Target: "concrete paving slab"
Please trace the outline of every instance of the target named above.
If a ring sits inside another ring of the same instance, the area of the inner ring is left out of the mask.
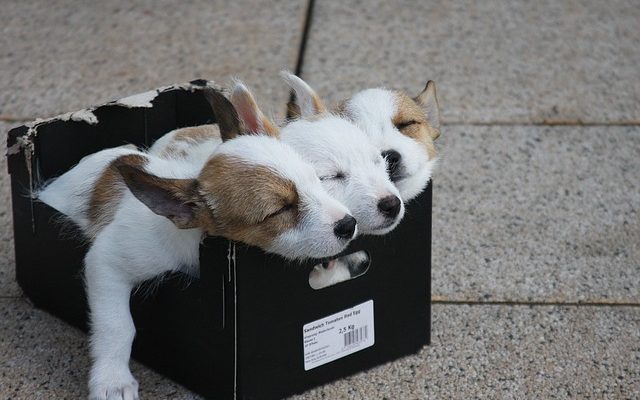
[[[483,398],[629,398],[640,389],[640,309],[636,307],[554,307],[437,305],[434,309],[433,344],[417,354],[310,391],[293,399],[374,399]],[[85,335],[19,299],[1,299],[0,304],[0,394],[2,398],[23,399],[82,398],[86,395],[85,382],[89,362]],[[198,399],[191,392],[134,362],[133,371],[141,384],[141,398]]]
[[[435,299],[454,300],[574,302],[640,302],[640,162],[640,127],[490,127],[446,126],[441,137],[441,163],[435,173],[433,223],[433,291]]]
[[[302,75],[321,93],[336,101],[363,88],[384,85],[417,94],[429,78],[437,82],[445,120],[466,123],[504,121],[516,122],[571,121],[602,122],[640,121],[640,54],[637,34],[640,9],[636,1],[564,1],[508,2],[497,0],[474,2],[459,0],[389,2],[381,0],[363,2],[319,1],[315,3],[314,13]]]
[[[87,337],[84,333],[35,308],[22,299],[0,299],[0,398],[18,400],[55,399],[77,399],[86,398],[88,369],[90,365]],[[141,383],[141,399],[196,399],[200,398],[182,387],[134,361],[132,371]]]
[[[24,118],[45,117],[82,108],[165,85],[200,78],[228,83],[231,76],[241,77],[256,92],[259,102],[267,109],[283,114],[288,92],[277,76],[280,69],[295,67],[307,2],[288,0],[271,1],[265,0],[174,2],[169,0],[133,2],[122,0],[79,4],[69,0],[30,0],[3,4],[0,16],[0,99],[0,118]]]
[[[15,280],[15,260],[13,240],[13,225],[11,201],[10,178],[7,169],[6,159],[5,155],[6,151],[6,142],[8,130],[12,127],[9,123],[0,122],[0,152],[0,297],[20,296],[21,291]]]

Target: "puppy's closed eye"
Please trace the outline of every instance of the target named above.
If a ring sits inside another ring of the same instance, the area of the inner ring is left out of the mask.
[[[325,175],[320,177],[321,182],[322,181],[343,180],[346,178],[346,174],[342,172],[337,172],[337,173]]]
[[[279,209],[277,211],[273,212],[265,217],[265,220],[269,219],[289,211],[292,210],[293,210],[294,206],[293,204],[287,204],[285,205]]]
[[[402,130],[408,127],[419,124],[421,122],[414,120],[408,120],[410,121],[405,121],[396,123],[394,124],[395,126],[398,130]]]

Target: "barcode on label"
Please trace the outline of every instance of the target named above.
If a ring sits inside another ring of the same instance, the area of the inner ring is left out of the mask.
[[[366,325],[356,329],[348,332],[344,334],[344,347],[350,346],[350,345],[359,343],[362,341],[367,339],[368,337],[367,325]]]

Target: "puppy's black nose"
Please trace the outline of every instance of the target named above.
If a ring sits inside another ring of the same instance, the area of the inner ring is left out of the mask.
[[[402,157],[400,153],[394,150],[387,150],[380,153],[385,159],[389,170],[389,174],[392,178],[399,173],[401,159]]]
[[[336,223],[334,228],[334,232],[337,237],[343,239],[350,239],[353,237],[356,227],[356,222],[355,218],[350,215],[346,215],[346,216],[337,222]]]
[[[391,218],[395,218],[398,214],[400,210],[401,206],[401,201],[397,196],[391,195],[381,199],[378,203],[378,208],[386,217]]]

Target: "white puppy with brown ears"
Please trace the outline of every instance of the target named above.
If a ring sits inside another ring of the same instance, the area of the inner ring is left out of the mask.
[[[386,234],[397,226],[404,214],[404,205],[400,198],[400,194],[389,178],[384,160],[378,148],[368,139],[366,134],[349,120],[339,115],[328,112],[322,101],[317,95],[302,79],[285,71],[280,74],[294,91],[296,98],[295,107],[299,109],[301,118],[291,121],[282,128],[282,140],[293,147],[305,160],[311,163],[329,193],[347,206],[357,220],[360,233],[377,235]]]
[[[135,330],[129,308],[130,292],[141,282],[166,272],[184,268],[198,268],[200,242],[204,235],[221,236],[246,243],[289,258],[327,257],[342,251],[356,234],[356,223],[347,208],[328,194],[311,166],[303,161],[293,149],[277,140],[278,131],[261,113],[251,95],[243,85],[237,83],[231,98],[237,110],[218,92],[208,93],[220,130],[221,140],[231,139],[244,132],[251,133],[220,144],[205,157],[181,158],[179,148],[175,157],[164,158],[125,147],[105,150],[86,157],[75,167],[39,191],[39,199],[67,216],[77,223],[92,244],[85,258],[85,279],[91,319],[91,351],[93,359],[89,383],[90,399],[138,399],[138,384],[129,369],[130,352]],[[160,147],[168,148],[185,138],[193,145],[205,137],[193,131],[181,134],[173,133],[173,138]]]
[[[356,94],[340,105],[340,112],[353,121],[366,132],[370,139],[386,158],[391,178],[400,191],[403,200],[407,202],[422,192],[428,184],[437,160],[437,153],[433,143],[440,135],[440,116],[435,83],[429,80],[422,92],[413,99],[403,92],[379,88],[367,89]]]

